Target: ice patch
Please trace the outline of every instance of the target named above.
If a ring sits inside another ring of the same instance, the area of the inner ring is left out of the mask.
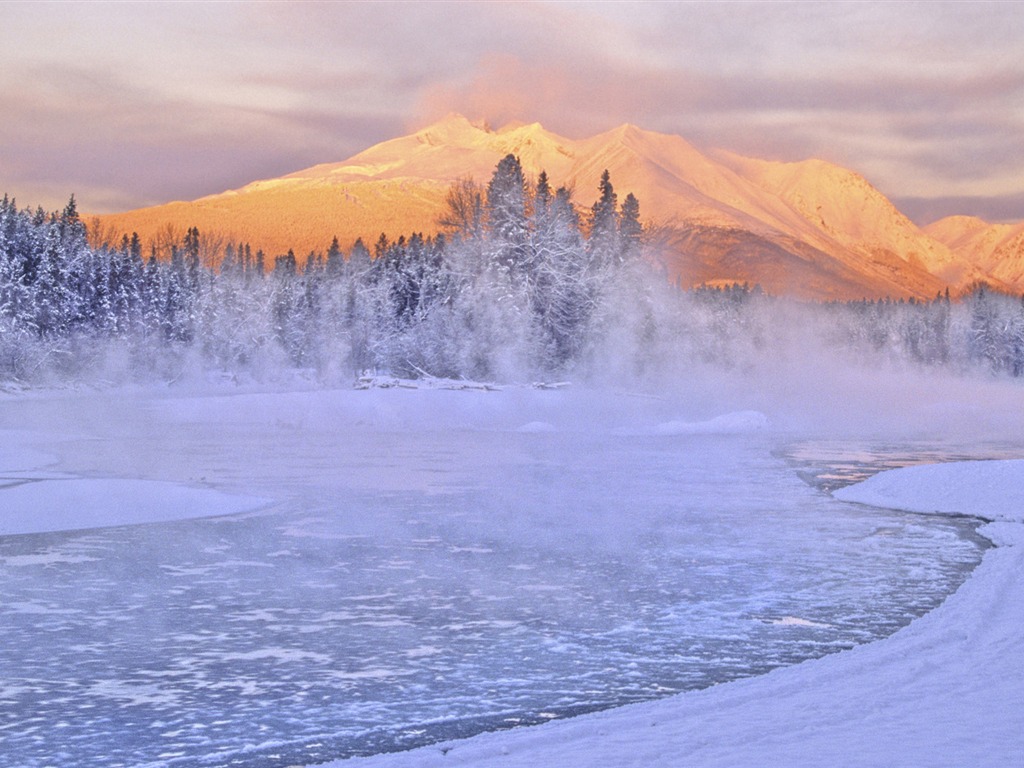
[[[230,495],[207,489],[195,488],[159,481],[112,479],[71,479],[43,481],[0,489],[0,535],[76,530],[228,515],[250,510],[270,503],[265,499]]]
[[[354,388],[358,390],[379,389],[392,389],[397,388],[415,390],[494,391],[500,391],[506,387],[490,382],[482,382],[429,377],[418,379],[405,379],[382,375],[363,375],[357,381]]]
[[[781,626],[794,626],[814,628],[823,628],[828,629],[834,626],[827,623],[821,623],[798,617],[790,616],[785,616],[781,618],[771,620],[770,624]]]
[[[526,434],[547,433],[552,433],[557,431],[555,426],[549,422],[541,421],[532,421],[521,426],[515,431]]]
[[[233,614],[232,620],[244,622],[273,622],[279,619],[277,611],[265,609],[257,609],[248,611],[240,611]]]
[[[216,566],[191,567],[177,566],[161,564],[159,567],[169,575],[176,577],[185,577],[202,576],[210,573],[216,570]]]
[[[745,434],[760,431],[768,427],[770,423],[766,415],[757,411],[739,411],[718,416],[708,420],[696,422],[674,420],[660,423],[651,428],[641,429],[625,429],[615,430],[614,434],[626,436],[672,436],[695,435],[732,435]]]
[[[82,612],[76,609],[59,608],[37,602],[11,602],[3,606],[4,613],[13,614],[40,615],[72,615]]]
[[[232,661],[269,660],[280,663],[302,662],[325,663],[331,661],[331,657],[325,654],[288,648],[275,647],[260,649],[249,652],[240,652],[223,654],[219,658],[225,661]]]
[[[410,622],[397,618],[391,619],[378,619],[353,622],[353,626],[361,626],[378,628],[395,627],[410,626]]]
[[[435,646],[424,645],[404,651],[406,656],[411,659],[428,657],[438,655],[444,652],[441,649]]]
[[[75,555],[54,551],[50,551],[37,554],[27,555],[16,555],[0,557],[0,561],[4,566],[11,567],[46,566],[60,564],[77,564],[98,561],[98,558],[82,555]]]
[[[99,680],[88,689],[88,695],[104,698],[117,699],[127,706],[150,705],[173,705],[178,703],[179,697],[173,692],[162,689],[158,686],[150,684],[136,684],[121,680]]]
[[[655,434],[668,436],[677,435],[702,434],[742,434],[761,430],[766,428],[769,424],[769,420],[765,414],[755,411],[742,411],[722,415],[706,421],[696,422],[670,421],[657,425],[653,430]]]
[[[414,671],[404,670],[399,670],[387,668],[370,668],[349,672],[345,672],[337,671],[329,673],[328,677],[339,680],[383,679],[414,674]]]
[[[29,686],[15,685],[0,684],[0,701],[14,701],[22,694],[31,692],[35,689]]]

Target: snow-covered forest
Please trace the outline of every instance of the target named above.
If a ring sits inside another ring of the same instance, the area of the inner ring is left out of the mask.
[[[596,204],[586,210],[574,203],[572,189],[554,188],[545,174],[527,181],[517,157],[502,159],[486,187],[464,180],[451,186],[439,236],[380,237],[369,249],[360,240],[345,254],[335,240],[322,254],[266,256],[243,242],[226,242],[192,228],[179,242],[143,244],[136,235],[107,243],[80,218],[73,196],[62,213],[22,210],[6,195],[0,203],[0,380],[29,383],[66,379],[161,380],[214,372],[265,380],[292,370],[324,383],[348,381],[365,371],[408,378],[430,377],[509,381],[562,378],[626,380],[647,375],[677,375],[702,364],[735,369],[795,355],[824,354],[847,360],[988,370],[1013,377],[1024,373],[1024,301],[979,287],[963,297],[938,296],[932,301],[885,300],[811,305],[771,296],[745,285],[678,290],[659,269],[657,235],[641,226],[640,204],[631,193],[620,203],[606,171]]]

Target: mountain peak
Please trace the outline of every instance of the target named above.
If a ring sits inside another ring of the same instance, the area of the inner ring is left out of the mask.
[[[595,139],[600,138],[608,142],[616,141],[623,142],[627,140],[660,135],[653,132],[647,131],[631,123],[624,123],[600,134]]]
[[[522,131],[531,133],[544,132],[543,126],[538,122],[529,123],[519,120],[511,120],[495,132],[499,135]]]
[[[640,128],[634,124],[626,122],[613,129],[612,133],[625,136],[628,135],[635,135],[647,133],[645,130]]]
[[[943,218],[929,224],[923,228],[927,231],[933,229],[956,228],[966,231],[976,231],[988,228],[993,224],[977,216],[965,215],[951,215]]]
[[[669,272],[689,284],[711,281],[760,282],[774,292],[797,292],[812,297],[904,295],[933,296],[937,290],[976,274],[933,234],[920,231],[858,173],[822,160],[780,163],[697,149],[678,135],[645,130],[629,122],[590,138],[571,140],[548,131],[539,123],[510,122],[496,129],[453,112],[415,132],[374,145],[345,160],[317,166],[190,203],[107,217],[116,230],[153,238],[170,223],[244,238],[269,251],[321,249],[337,234],[343,245],[384,231],[390,236],[434,229],[450,183],[468,177],[485,184],[503,156],[517,155],[528,177],[546,170],[552,182],[580,189],[579,206],[592,203],[602,171],[608,170],[621,198],[630,191],[640,200],[644,217],[675,233],[671,251],[663,254]],[[947,222],[948,235],[958,234],[967,222]]]
[[[480,134],[491,134],[492,132],[486,122],[478,122],[474,123],[461,114],[453,112],[417,131],[414,135],[424,143],[435,145],[444,144],[460,143]]]
[[[481,121],[474,122],[470,120],[462,114],[457,112],[449,112],[444,116],[430,123],[417,131],[419,133],[430,130],[449,128],[473,128],[482,129]]]

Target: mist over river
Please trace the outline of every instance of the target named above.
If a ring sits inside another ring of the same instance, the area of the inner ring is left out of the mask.
[[[0,757],[18,766],[285,766],[391,750],[623,705],[750,675],[884,637],[935,606],[965,579],[986,546],[972,519],[924,517],[839,503],[822,486],[909,460],[922,445],[845,452],[828,442],[792,442],[756,413],[725,414],[706,422],[671,420],[669,406],[656,401],[559,393],[346,392],[155,398],[45,397],[0,404],[4,425],[33,431],[35,449],[60,459],[33,481],[40,486],[81,478],[102,484],[118,478],[179,483],[268,499],[270,503],[228,516],[70,531],[0,536]],[[3,467],[10,478],[26,467]]]

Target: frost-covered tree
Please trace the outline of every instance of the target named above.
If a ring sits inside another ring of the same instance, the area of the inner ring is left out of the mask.
[[[313,251],[300,269],[293,251],[275,260],[270,276],[264,279],[264,257],[241,239],[231,243],[189,227],[166,251],[154,240],[145,261],[138,236],[90,238],[72,199],[62,212],[20,211],[9,197],[0,200],[0,380],[31,380],[53,374],[74,375],[115,358],[133,375],[176,378],[187,365],[263,377],[288,366],[333,381],[368,370],[398,375],[509,379],[590,376],[630,377],[663,370],[671,359],[730,368],[779,353],[798,327],[817,328],[823,348],[832,347],[845,359],[990,371],[1001,376],[1024,376],[1024,300],[981,286],[959,298],[941,294],[931,301],[886,299],[794,308],[747,285],[717,286],[682,293],[652,271],[645,252],[650,236],[640,224],[640,203],[629,193],[619,209],[610,176],[603,173],[596,203],[580,214],[567,187],[555,189],[544,171],[527,187],[518,160],[502,157],[487,188],[463,181],[452,187],[445,236],[379,236],[372,252],[359,239],[346,256],[335,238],[323,257]]]
[[[529,231],[528,218],[527,189],[521,164],[516,156],[509,154],[500,161],[487,188],[486,204],[487,224],[490,235],[490,257],[493,262],[513,272],[520,272],[527,269]]]
[[[589,334],[589,325],[596,297],[596,286],[589,267],[590,257],[580,231],[580,221],[568,189],[561,186],[552,198],[549,191],[539,184],[537,198],[544,201],[535,207],[533,248],[534,280],[531,303],[537,319],[542,347],[541,360],[544,368],[559,369],[577,357]]]

